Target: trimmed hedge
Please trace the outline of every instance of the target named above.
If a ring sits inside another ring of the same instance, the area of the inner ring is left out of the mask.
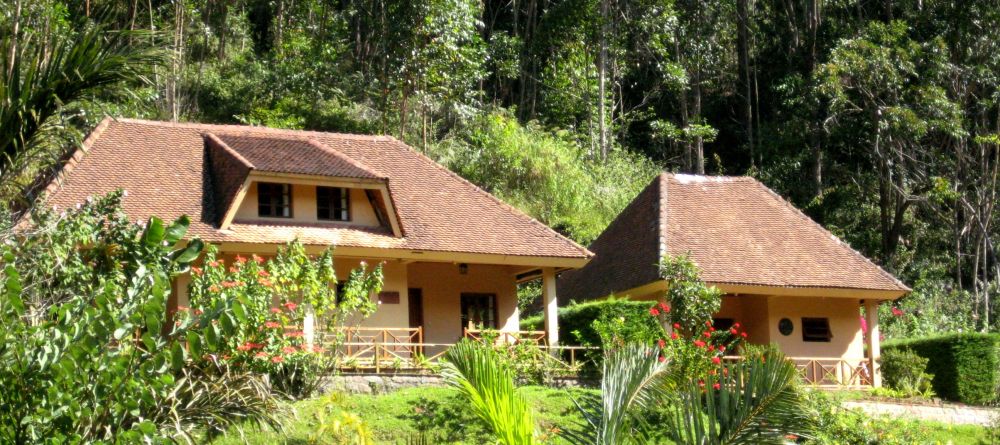
[[[600,335],[592,327],[593,321],[599,319],[602,314],[616,314],[624,318],[626,325],[634,326],[638,329],[660,330],[655,318],[649,315],[649,309],[657,303],[649,301],[638,301],[610,298],[605,300],[597,300],[575,304],[559,308],[559,321],[560,343],[564,345],[601,345]],[[542,314],[521,319],[521,330],[544,330],[544,320]]]
[[[972,404],[986,404],[1000,400],[1000,334],[964,333],[939,336],[909,339],[886,342],[882,347],[885,351],[900,350],[911,350],[921,356],[928,359],[927,372],[933,375],[932,386],[937,395],[945,399]]]

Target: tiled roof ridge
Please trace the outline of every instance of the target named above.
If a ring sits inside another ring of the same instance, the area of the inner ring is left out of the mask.
[[[872,266],[884,277],[888,279],[896,285],[902,290],[910,291],[911,290],[907,285],[875,263],[811,218],[799,209],[794,206],[780,195],[755,178],[747,176],[755,185],[763,190],[770,196],[803,220],[817,229],[823,234],[827,235],[839,246],[845,249],[858,258]]]
[[[662,261],[668,250],[668,227],[667,223],[668,219],[668,189],[667,182],[669,178],[669,174],[664,172],[657,176],[654,181],[658,182],[659,199],[657,200],[658,210],[656,213],[658,219],[657,223],[658,239],[658,261]]]
[[[341,159],[355,167],[380,179],[388,179],[387,176],[364,164],[354,159],[342,152],[324,144],[314,138],[307,138],[307,142],[319,149],[327,152]]]
[[[204,137],[208,138],[226,153],[243,164],[251,170],[256,169],[254,165],[237,151],[232,148],[214,133],[207,132],[203,133]]]
[[[676,173],[663,171],[660,176],[685,185],[700,182],[704,183],[719,182],[746,182],[757,181],[752,176],[742,175],[737,176],[733,175],[708,175],[702,174]]]
[[[164,127],[198,129],[207,131],[211,129],[224,132],[258,133],[276,135],[282,135],[301,138],[315,137],[319,136],[326,137],[331,137],[349,140],[394,141],[394,137],[383,135],[365,135],[309,130],[282,129],[259,126],[232,124],[217,124],[186,122],[172,122],[132,118],[109,118],[119,122]]]
[[[391,136],[387,136],[392,142],[406,150],[411,152],[432,165],[435,168],[450,176],[483,195],[500,207],[519,217],[525,218],[531,223],[549,232],[556,238],[568,244],[590,258],[594,255],[591,251],[572,240],[566,237],[522,211],[504,202],[492,194],[435,161],[423,153],[415,150],[408,145]]]

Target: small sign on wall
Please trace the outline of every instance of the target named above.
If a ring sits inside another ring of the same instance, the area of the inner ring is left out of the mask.
[[[378,294],[379,302],[381,304],[400,304],[400,296],[399,292],[395,291],[383,291]]]

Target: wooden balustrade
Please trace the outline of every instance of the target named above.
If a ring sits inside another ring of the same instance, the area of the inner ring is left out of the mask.
[[[817,387],[830,388],[860,388],[872,385],[871,371],[869,367],[869,362],[867,358],[841,358],[819,357],[787,357],[787,359],[794,363],[804,383]],[[723,360],[731,362],[742,360],[741,356],[725,356]]]

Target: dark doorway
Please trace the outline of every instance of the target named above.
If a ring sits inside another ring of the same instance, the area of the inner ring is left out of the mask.
[[[422,327],[424,323],[423,314],[423,310],[422,289],[418,288],[410,288],[408,291],[409,307],[408,305],[409,313],[409,326],[412,328]]]
[[[467,329],[496,329],[497,325],[496,321],[498,317],[496,305],[496,298],[495,294],[478,293],[461,293],[461,320],[463,332]]]

